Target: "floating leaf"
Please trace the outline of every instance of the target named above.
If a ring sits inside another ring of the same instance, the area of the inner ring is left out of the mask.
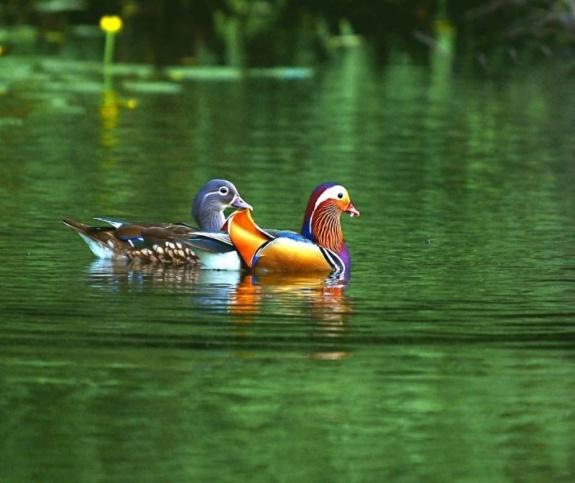
[[[170,79],[177,80],[235,80],[240,79],[242,75],[242,71],[238,68],[226,67],[170,67],[164,70],[165,72]]]
[[[125,89],[131,91],[142,94],[176,94],[181,92],[181,86],[177,84],[168,82],[155,82],[133,81],[126,81],[121,84]]]

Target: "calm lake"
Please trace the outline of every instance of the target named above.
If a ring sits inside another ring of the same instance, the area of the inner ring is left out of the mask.
[[[575,477],[575,86],[573,72],[548,63],[537,69],[512,68],[504,76],[453,73],[440,59],[424,67],[401,55],[378,67],[360,47],[315,71],[253,72],[243,78],[227,75],[138,77],[133,71],[116,77],[113,90],[102,93],[100,77],[80,64],[6,58],[0,74],[0,211],[2,218],[0,280],[0,482],[206,482],[210,481],[289,482],[572,482]],[[188,221],[194,191],[213,176],[231,179],[254,209],[254,219],[263,227],[299,229],[310,190],[329,179],[346,186],[362,217],[342,220],[353,260],[352,279],[346,284],[315,276],[264,276],[97,262],[79,237],[60,222],[62,217],[112,216],[142,221]]]

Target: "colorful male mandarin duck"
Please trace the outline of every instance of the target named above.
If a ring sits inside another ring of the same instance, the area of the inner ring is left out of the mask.
[[[325,183],[315,189],[309,199],[305,215],[301,234],[289,231],[267,230],[258,227],[253,220],[249,210],[239,210],[231,214],[226,224],[230,239],[226,241],[222,236],[215,237],[210,234],[195,233],[190,239],[190,243],[197,248],[198,256],[206,249],[216,251],[229,250],[230,245],[238,251],[247,268],[253,271],[284,272],[334,272],[346,276],[350,273],[351,263],[349,252],[344,242],[340,219],[342,213],[348,213],[352,216],[359,216],[359,212],[353,205],[347,191],[343,186],[333,183]]]
[[[207,182],[195,196],[192,208],[192,215],[198,224],[199,229],[183,223],[165,223],[161,224],[139,223],[132,223],[106,218],[95,218],[112,226],[90,226],[68,218],[63,220],[65,224],[77,231],[95,255],[100,258],[114,259],[121,258],[149,263],[154,262],[180,264],[196,264],[199,260],[193,249],[184,240],[197,231],[212,233],[216,238],[225,222],[224,210],[230,207],[251,210],[251,206],[243,200],[235,186],[227,180],[214,179]],[[229,255],[223,253],[219,256],[229,265]],[[234,254],[236,266],[240,268],[241,262],[238,256]]]

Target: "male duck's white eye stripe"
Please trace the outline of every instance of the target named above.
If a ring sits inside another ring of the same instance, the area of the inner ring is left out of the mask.
[[[335,199],[338,195],[340,193],[344,194],[346,191],[344,187],[340,185],[336,185],[330,188],[329,188],[322,193],[318,198],[314,206],[314,210],[323,202],[329,199]]]

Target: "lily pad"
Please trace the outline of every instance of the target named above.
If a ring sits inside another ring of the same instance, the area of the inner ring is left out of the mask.
[[[275,67],[273,68],[254,68],[248,70],[248,76],[256,78],[270,78],[294,80],[301,79],[308,79],[314,77],[314,71],[312,68],[300,67]]]
[[[175,80],[239,80],[242,76],[242,72],[240,69],[229,67],[169,67],[165,69],[165,73],[170,79]]]
[[[104,86],[102,82],[86,80],[81,78],[74,81],[54,81],[47,84],[43,87],[46,91],[53,92],[73,93],[88,94],[100,93],[104,90]]]
[[[159,81],[155,82],[133,81],[126,81],[121,84],[126,90],[142,94],[177,94],[182,90],[180,85],[169,82],[161,82]]]

